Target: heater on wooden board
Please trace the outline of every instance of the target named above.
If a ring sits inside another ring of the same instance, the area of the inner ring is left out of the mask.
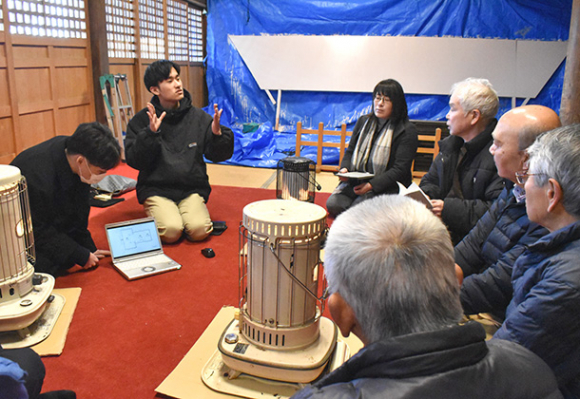
[[[321,244],[327,231],[325,208],[308,202],[277,199],[254,202],[246,206],[243,211],[243,220],[240,227],[239,286],[239,312],[223,332],[218,344],[219,361],[210,361],[217,370],[209,370],[207,364],[202,376],[203,381],[213,389],[220,390],[218,386],[230,388],[236,384],[215,381],[215,375],[225,376],[228,380],[242,379],[249,376],[256,381],[260,379],[294,385],[294,391],[343,363],[349,356],[349,347],[338,339],[338,330],[334,322],[323,316],[326,287],[320,259]],[[252,396],[249,391],[223,390],[229,393],[247,397],[259,397],[264,394],[259,388],[257,396]]]
[[[42,340],[48,336],[64,304],[52,306],[50,316],[46,313],[48,305],[54,298],[52,292],[55,283],[54,276],[42,273],[35,273],[34,266],[35,258],[34,243],[26,180],[22,175],[19,168],[9,165],[0,165],[0,343],[5,349],[29,346]],[[42,323],[34,323],[43,317]]]

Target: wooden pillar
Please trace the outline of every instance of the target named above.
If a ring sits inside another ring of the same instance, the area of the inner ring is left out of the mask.
[[[136,113],[137,112],[146,106],[146,101],[149,101],[149,97],[144,101],[147,96],[148,91],[145,87],[143,79],[146,67],[143,66],[143,60],[141,54],[140,24],[141,18],[139,8],[139,4],[141,0],[134,0],[133,7],[135,26],[135,57],[136,57],[133,71],[135,92],[135,97],[133,100],[133,107]]]
[[[567,125],[575,123],[580,123],[580,94],[580,0],[573,0],[572,12],[571,14],[570,29],[566,62],[566,66],[563,86],[562,97],[560,112],[560,116],[563,125]]]
[[[4,60],[0,60],[0,70],[6,74],[2,78],[2,83],[7,82],[7,91],[9,96],[8,107],[0,111],[1,117],[7,117],[8,122],[12,118],[12,135],[13,141],[12,146],[6,142],[3,143],[4,150],[9,150],[0,152],[0,163],[7,164],[11,162],[15,156],[25,149],[21,133],[20,111],[19,113],[18,97],[16,85],[16,75],[15,71],[12,41],[12,36],[9,32],[10,27],[8,18],[4,18],[3,25],[4,26],[3,35],[0,39],[0,49],[4,49]],[[0,5],[0,10],[5,16],[9,15],[7,1]],[[7,131],[2,136],[3,140],[7,140],[9,136],[10,122],[4,126],[8,126]]]
[[[106,112],[104,106],[103,98],[99,80],[100,76],[109,74],[109,64],[107,40],[106,25],[105,0],[88,0],[89,33],[91,53],[94,93],[95,112],[96,120],[104,124],[107,124]]]

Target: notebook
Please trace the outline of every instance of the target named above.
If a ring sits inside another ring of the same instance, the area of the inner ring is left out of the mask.
[[[180,269],[181,265],[173,260],[163,253],[163,249],[154,218],[146,218],[108,224],[105,227],[113,264],[116,269],[129,280],[132,280],[153,275],[172,270]]]

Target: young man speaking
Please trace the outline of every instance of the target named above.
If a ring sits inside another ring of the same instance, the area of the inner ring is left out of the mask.
[[[206,204],[211,191],[204,156],[213,162],[220,162],[229,159],[233,155],[234,141],[233,132],[227,127],[220,125],[221,110],[214,104],[215,114],[213,118],[202,110],[192,106],[190,94],[183,88],[180,76],[180,67],[176,63],[166,60],[159,60],[149,66],[144,75],[144,82],[148,90],[154,95],[147,107],[135,115],[129,123],[125,143],[127,163],[139,171],[138,182],[136,188],[138,201],[144,205],[146,213],[156,219],[161,239],[166,243],[177,242],[184,232],[187,238],[193,241],[203,240],[213,231],[213,225]]]

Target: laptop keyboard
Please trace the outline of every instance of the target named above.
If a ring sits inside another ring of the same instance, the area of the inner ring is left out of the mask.
[[[160,254],[128,261],[120,262],[120,266],[121,264],[124,269],[129,269],[140,268],[148,266],[154,266],[160,264],[165,264],[170,263],[173,261],[165,255]]]

